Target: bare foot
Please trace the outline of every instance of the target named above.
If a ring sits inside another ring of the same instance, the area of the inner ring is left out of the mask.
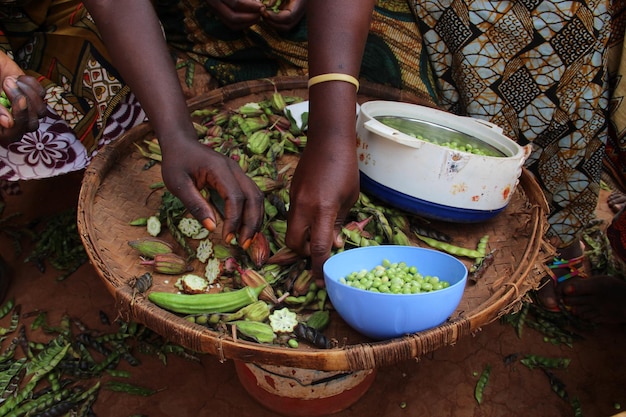
[[[562,295],[563,304],[571,308],[571,313],[583,319],[597,323],[626,323],[626,281],[619,278],[608,276],[598,276],[593,278],[582,279],[578,277],[568,280],[560,286],[559,291]]]
[[[540,287],[536,291],[536,295],[539,302],[541,306],[545,309],[549,311],[556,312],[560,311],[553,282],[551,278],[547,277],[542,282]]]
[[[613,190],[607,198],[607,203],[609,207],[613,212],[613,213],[617,213],[625,207],[626,203],[626,194],[617,190]]]

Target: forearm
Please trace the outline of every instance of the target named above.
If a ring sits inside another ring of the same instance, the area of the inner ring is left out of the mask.
[[[343,72],[354,76],[358,76],[365,44],[368,34],[374,4],[374,0],[357,0],[342,2],[334,0],[316,0],[307,2],[307,13],[309,37],[309,71],[311,76],[329,72]]]
[[[358,77],[374,4],[373,0],[338,1],[334,0],[314,0],[307,3],[307,16],[309,27],[309,77],[327,73],[342,73]],[[350,83],[333,81],[317,84],[310,89],[310,112],[309,135],[326,139],[330,136],[348,138],[353,138],[355,128],[354,117],[356,97],[356,87]]]
[[[84,0],[85,5],[94,19],[116,68],[139,100],[159,138],[173,138],[188,137],[193,129],[187,107],[175,70],[173,62],[167,48],[158,19],[149,0],[118,1],[114,0]]]

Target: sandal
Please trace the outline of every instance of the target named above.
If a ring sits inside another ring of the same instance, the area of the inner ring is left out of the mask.
[[[566,260],[555,257],[551,264],[547,265],[548,269],[548,273],[550,277],[555,285],[573,277],[577,276],[586,277],[585,272],[578,268],[582,267],[584,260],[584,255],[583,255]],[[555,269],[569,269],[569,272],[563,275],[558,276],[552,271]]]

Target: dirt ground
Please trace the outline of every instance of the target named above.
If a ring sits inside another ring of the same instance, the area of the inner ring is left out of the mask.
[[[603,326],[584,332],[584,340],[576,341],[571,347],[546,343],[539,332],[527,329],[520,338],[510,324],[494,322],[456,344],[442,348],[416,361],[408,361],[378,370],[374,383],[362,398],[348,408],[334,415],[342,417],[359,416],[456,416],[575,416],[572,406],[553,392],[547,376],[540,369],[530,369],[516,361],[507,364],[504,359],[512,354],[530,354],[571,358],[569,368],[553,371],[564,384],[569,396],[579,398],[584,416],[602,417],[616,414],[626,406],[626,363],[623,346],[626,341],[626,328],[618,325]],[[93,409],[95,415],[110,417],[148,416],[152,417],[213,416],[262,417],[278,415],[256,402],[241,386],[232,361],[221,362],[214,356],[202,356],[198,362],[175,355],[168,355],[166,362],[154,355],[138,354],[141,365],[123,368],[131,372],[130,382],[156,389],[156,394],[146,397],[101,389]],[[22,313],[45,310],[51,323],[65,314],[78,319],[92,328],[108,331],[108,326],[100,321],[99,313],[104,311],[111,319],[115,317],[113,299],[91,265],[86,264],[65,280],[57,281],[58,272],[49,267],[43,274],[31,263],[23,263],[24,255],[17,256],[6,237],[0,237],[0,251],[13,268],[16,277],[9,293],[20,304]],[[25,183],[22,196],[8,198],[5,214],[20,212],[20,221],[37,218],[76,206],[81,175],[73,174],[61,178]],[[490,378],[484,390],[482,404],[477,403],[474,393],[479,374],[487,365],[491,366]],[[603,198],[598,210],[599,216],[609,220],[611,215],[605,201],[607,193],[603,191]],[[3,351],[9,340],[5,340],[0,346]],[[0,326],[7,326],[4,318]]]

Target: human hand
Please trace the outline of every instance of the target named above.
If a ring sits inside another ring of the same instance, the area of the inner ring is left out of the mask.
[[[306,8],[306,0],[286,0],[281,4],[280,9],[276,12],[266,8],[262,13],[263,19],[271,26],[280,32],[287,32],[297,25],[304,15]]]
[[[603,275],[589,277],[577,276],[567,280],[557,286],[557,291],[563,303],[570,313],[582,319],[595,323],[626,323],[626,308],[624,301],[626,294],[626,281],[619,277]]]
[[[0,105],[0,144],[5,145],[20,140],[25,133],[36,130],[39,125],[39,119],[45,115],[46,105],[43,99],[45,92],[43,88],[34,77],[26,76],[18,65],[4,53],[0,51],[0,77],[2,88],[11,104],[10,110]]]
[[[290,194],[290,204],[286,237],[286,245],[301,255],[311,257],[313,277],[320,281],[323,277],[322,265],[330,256],[332,247],[342,247],[341,228],[359,195],[359,179],[357,159],[353,141],[338,140],[330,155],[328,145],[320,141],[308,141],[299,161],[291,183]],[[342,149],[342,143],[346,144]]]
[[[179,198],[192,215],[201,222],[208,230],[213,231],[217,222],[216,212],[198,190],[212,189],[218,192],[225,204],[222,237],[228,244],[235,236],[241,247],[245,249],[249,246],[252,238],[261,227],[264,213],[264,196],[258,187],[243,171],[235,161],[194,140],[178,140],[174,151],[163,147],[162,173],[164,181],[168,189]]]
[[[259,22],[262,16],[261,14],[265,7],[260,0],[208,0],[207,4],[214,14],[218,16],[225,25],[232,30],[243,30]]]

